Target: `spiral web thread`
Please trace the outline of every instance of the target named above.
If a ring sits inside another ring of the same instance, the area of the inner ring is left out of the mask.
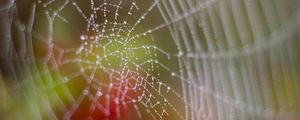
[[[179,77],[182,79],[188,79],[188,83],[183,83],[183,94],[190,97],[185,98],[185,103],[190,103],[197,112],[186,113],[186,119],[291,119],[296,119],[299,111],[299,77],[297,73],[299,70],[297,59],[299,49],[291,44],[299,45],[299,40],[295,36],[298,31],[298,23],[299,17],[297,9],[287,9],[288,4],[298,4],[294,1],[283,2],[279,1],[231,0],[217,1],[217,2],[201,12],[195,12],[194,17],[189,17],[177,23],[168,26],[179,51],[178,58],[181,72]],[[165,0],[159,7],[166,22],[186,16],[190,8],[202,2],[208,2],[204,0],[200,1],[189,0],[185,1],[179,1]]]

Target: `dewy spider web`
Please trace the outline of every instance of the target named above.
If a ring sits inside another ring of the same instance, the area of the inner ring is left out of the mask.
[[[61,48],[55,45],[55,49],[59,50],[58,57],[50,62],[59,68],[63,68],[69,64],[77,64],[77,71],[70,74],[63,75],[65,84],[79,77],[83,77],[83,79],[87,83],[78,97],[77,96],[69,109],[64,113],[63,118],[68,119],[73,118],[76,113],[85,99],[90,100],[89,114],[87,117],[93,118],[96,110],[100,110],[104,114],[105,118],[111,118],[113,113],[117,119],[121,118],[121,111],[122,107],[133,106],[137,116],[146,118],[141,109],[146,109],[146,113],[149,114],[151,119],[163,119],[171,113],[176,118],[185,119],[179,111],[178,105],[174,106],[163,94],[173,94],[179,101],[183,101],[183,97],[160,79],[160,73],[156,73],[156,69],[164,69],[170,72],[170,69],[158,60],[158,52],[171,60],[171,55],[162,49],[155,46],[153,37],[150,30],[140,35],[132,36],[133,32],[139,25],[156,6],[159,2],[158,0],[153,2],[139,18],[131,25],[128,20],[136,11],[140,9],[135,1],[121,1],[113,2],[104,0],[100,1],[89,0],[91,12],[90,14],[85,13],[77,2],[78,1],[64,1],[63,5],[59,7],[57,11],[53,11],[49,6],[56,1],[38,1],[42,6],[49,9],[45,13],[48,17],[48,21],[51,26],[56,16],[67,24],[69,21],[59,14],[68,5],[74,7],[87,24],[86,29],[80,36],[81,43],[79,47],[74,49],[67,49]],[[49,30],[48,40],[53,39],[53,30]],[[76,57],[64,58],[66,54],[71,54]],[[129,4],[129,7],[126,9],[123,4]],[[122,16],[121,11],[126,11],[126,14]],[[170,75],[175,76],[176,74],[172,72]],[[56,56],[55,53],[48,55]],[[142,105],[142,108],[137,104]],[[105,102],[98,102],[103,100]]]
[[[42,99],[41,106],[46,110],[32,118],[40,118],[44,115],[51,119],[187,119],[209,119],[213,120],[222,119],[295,119],[300,108],[299,74],[299,69],[299,40],[297,35],[299,24],[299,12],[296,8],[298,3],[293,0],[289,0],[285,3],[279,0],[266,0],[262,1],[254,0],[147,0],[143,1],[137,0],[39,0],[38,3],[47,19],[47,32],[44,36],[38,30],[34,31],[34,38],[45,41],[49,48],[46,58],[40,66],[40,76],[47,86],[35,89],[43,91],[38,94],[48,93]],[[65,47],[59,43],[59,33],[55,30],[56,24],[62,24],[78,31],[75,38],[79,44],[73,48]],[[295,7],[287,8],[288,3],[295,3]],[[67,17],[74,15],[76,19]],[[152,19],[162,18],[162,21]]]

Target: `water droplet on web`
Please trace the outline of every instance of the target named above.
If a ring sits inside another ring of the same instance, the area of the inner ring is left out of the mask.
[[[97,96],[102,96],[103,95],[101,91],[97,91]]]
[[[88,95],[89,93],[89,91],[85,89],[83,92],[84,95]]]
[[[173,71],[171,74],[171,76],[175,76],[176,75]]]

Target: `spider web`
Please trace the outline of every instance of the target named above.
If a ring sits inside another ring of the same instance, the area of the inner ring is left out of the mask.
[[[298,82],[296,75],[293,80],[286,77],[290,74],[278,67],[296,70],[295,66],[297,66],[293,56],[299,56],[287,48],[294,42],[298,44],[293,36],[297,29],[295,25],[297,19],[295,14],[290,16],[286,13],[277,14],[272,12],[278,9],[287,12],[288,10],[284,8],[277,8],[273,6],[268,6],[272,1],[263,2],[251,1],[233,1],[220,1],[211,7],[204,10],[204,12],[197,12],[198,17],[190,18],[186,18],[173,26],[169,26],[172,35],[177,44],[179,51],[184,51],[182,55],[186,54],[186,57],[179,57],[179,64],[184,71],[181,74],[182,79],[188,78],[189,82],[183,86],[184,94],[190,98],[185,98],[187,102],[191,103],[191,106],[196,106],[198,112],[194,113],[192,111],[190,119],[273,119],[278,118],[285,119],[289,116],[295,116],[294,112],[296,103],[292,102],[299,98],[295,95],[286,95],[291,97],[290,101],[282,98],[285,94],[289,94],[289,90],[285,89],[287,93],[280,93],[284,83],[286,88],[291,87],[289,82],[294,81],[294,84]],[[191,1],[184,2],[179,0],[177,4],[171,1],[163,2],[164,15],[165,21],[171,21],[188,13],[186,10],[199,2]],[[256,5],[261,5],[263,9],[260,13]],[[200,26],[202,31],[196,32]],[[275,50],[275,47],[280,47],[280,50]],[[299,92],[295,85],[294,90]],[[279,51],[278,55],[273,51]],[[262,14],[267,15],[266,19]],[[198,89],[194,88],[195,83]],[[287,104],[294,104],[289,107]],[[273,2],[275,5],[280,3]],[[276,22],[272,21],[276,18]],[[203,32],[203,37],[200,33]]]
[[[154,37],[150,34],[160,27],[166,26],[166,24],[160,25],[152,30],[148,30],[142,34],[138,33],[134,33],[138,26],[152,11],[158,5],[159,1],[153,1],[144,11],[146,12],[136,13],[141,9],[136,1],[95,1],[93,0],[89,1],[90,13],[86,13],[80,6],[80,1],[70,1],[66,0],[56,10],[52,10],[51,4],[53,4],[57,1],[38,1],[43,7],[47,9],[45,13],[50,26],[54,22],[56,17],[67,24],[71,22],[62,15],[58,14],[68,7],[73,7],[86,24],[85,29],[80,36],[80,45],[75,48],[64,48],[54,45],[54,51],[51,55],[49,62],[53,66],[60,72],[58,74],[63,74],[63,84],[78,80],[86,82],[79,95],[69,94],[73,98],[70,107],[64,110],[63,119],[76,118],[76,114],[85,100],[89,100],[89,114],[86,118],[94,118],[93,114],[100,110],[105,117],[110,119],[115,115],[116,119],[121,119],[121,109],[132,105],[138,118],[161,119],[165,118],[171,114],[176,115],[176,118],[185,119],[180,111],[178,105],[174,106],[165,95],[172,94],[175,99],[184,102],[182,95],[171,88],[168,84],[163,82],[160,78],[161,74],[156,72],[157,69],[163,69],[169,72],[169,76],[177,77],[175,72],[170,73],[171,69],[160,61],[159,57],[164,57],[170,60],[173,55],[156,46],[154,42]],[[76,65],[76,72],[67,73],[64,74],[63,69],[71,65]],[[142,14],[134,22],[130,21],[130,17],[136,14]],[[49,40],[53,39],[53,30],[48,31]],[[64,56],[72,56],[70,58]],[[123,11],[123,16],[120,11]],[[50,30],[53,27],[49,26]],[[187,108],[187,105],[183,104]]]
[[[246,0],[242,1],[236,0],[151,0],[147,1],[129,0],[91,0],[87,1],[79,0],[41,0],[37,2],[46,17],[47,25],[47,31],[44,35],[38,31],[34,31],[34,37],[53,47],[44,63],[39,64],[41,78],[45,81],[43,90],[51,95],[42,97],[42,103],[47,114],[46,118],[62,119],[97,119],[99,114],[104,115],[99,118],[108,119],[227,119],[295,119],[299,110],[300,101],[299,76],[299,47],[298,31],[299,23],[299,12],[296,4],[290,8],[286,8],[291,4],[298,3],[292,0],[285,3],[279,0],[274,1],[268,0],[264,1]],[[55,24],[71,27],[67,30],[74,30],[77,35],[71,37],[76,46],[71,48],[60,42],[60,32]],[[131,116],[126,115],[128,109],[134,111]],[[46,113],[40,112],[41,116],[35,114],[35,118],[39,118]],[[74,15],[77,19],[73,19]]]

